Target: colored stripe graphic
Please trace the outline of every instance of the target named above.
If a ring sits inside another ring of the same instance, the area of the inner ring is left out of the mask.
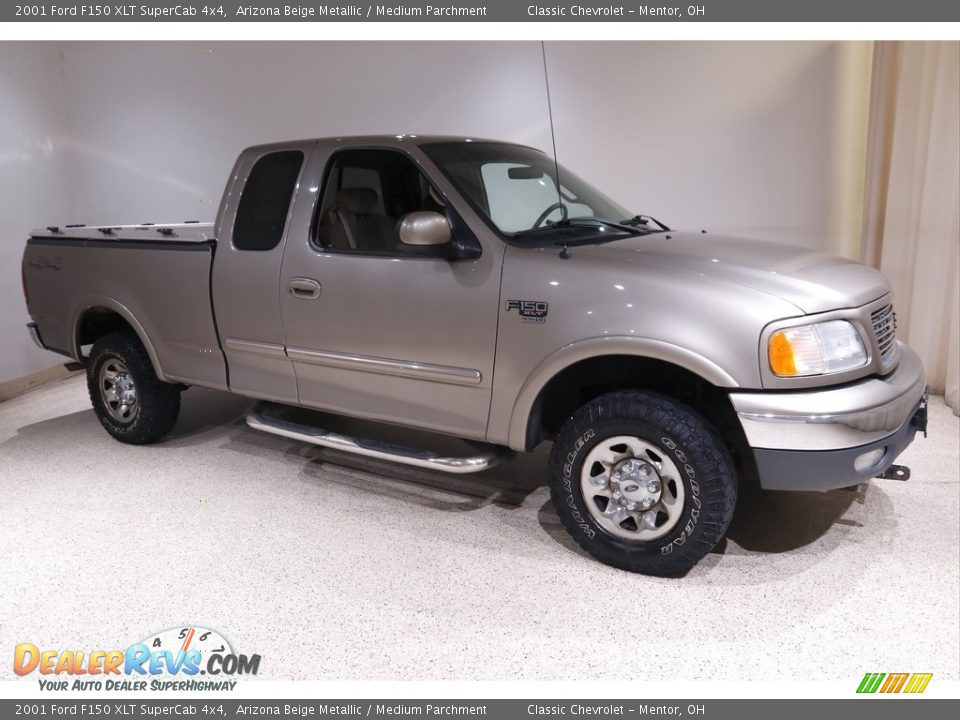
[[[907,673],[892,673],[888,675],[886,680],[880,690],[881,693],[899,693],[910,675]]]
[[[907,693],[923,693],[932,678],[932,673],[915,673],[912,676],[904,692]]]
[[[881,682],[886,675],[882,673],[866,673],[857,690],[857,693],[872,693],[876,692]]]
[[[888,674],[882,673],[871,673],[867,672],[855,692],[862,694],[870,694],[874,693],[889,694],[903,693],[916,694],[923,693],[932,678],[933,673],[892,673]]]

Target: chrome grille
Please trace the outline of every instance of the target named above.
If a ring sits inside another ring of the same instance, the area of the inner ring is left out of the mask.
[[[896,336],[896,316],[892,305],[888,305],[870,314],[875,338],[882,362],[887,365],[893,358],[896,346],[895,342]]]

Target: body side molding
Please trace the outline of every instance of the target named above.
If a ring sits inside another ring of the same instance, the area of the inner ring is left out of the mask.
[[[286,352],[290,360],[294,362],[411,378],[450,384],[467,385],[479,385],[483,379],[479,370],[429,364],[418,362],[306,349],[302,348],[288,347]]]

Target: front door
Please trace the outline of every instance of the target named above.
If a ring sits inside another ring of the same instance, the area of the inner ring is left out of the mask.
[[[423,254],[423,249],[400,244],[397,225],[408,212],[428,210],[452,216],[454,211],[406,153],[384,149],[346,149],[331,157],[308,230],[302,223],[299,237],[288,235],[281,272],[281,305],[287,355],[294,365],[301,405],[479,439],[485,435],[492,383],[499,298],[500,249],[484,248],[480,258],[451,260]]]

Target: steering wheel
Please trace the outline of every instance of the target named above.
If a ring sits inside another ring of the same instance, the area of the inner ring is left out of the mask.
[[[532,226],[531,229],[539,228],[547,219],[550,214],[556,210],[560,210],[561,214],[560,223],[568,219],[568,209],[566,205],[561,202],[557,202],[552,204],[543,211]]]

